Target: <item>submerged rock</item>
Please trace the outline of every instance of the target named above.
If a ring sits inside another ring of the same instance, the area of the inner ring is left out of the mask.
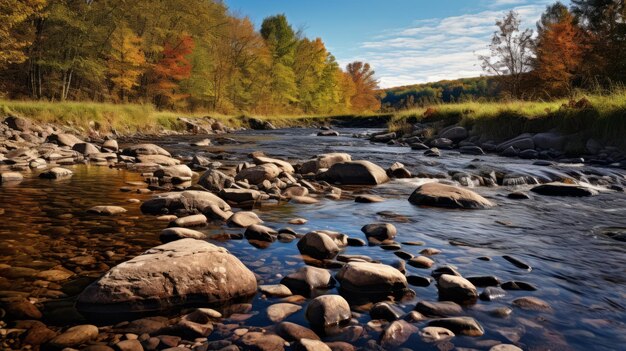
[[[159,238],[162,243],[167,243],[178,240],[186,238],[199,239],[207,239],[207,234],[192,229],[180,227],[173,227],[171,228],[167,228],[162,230]]]
[[[47,179],[58,179],[71,177],[74,173],[70,170],[65,168],[59,167],[55,167],[51,169],[40,174],[39,177]]]
[[[428,323],[429,326],[442,327],[450,330],[454,333],[460,335],[473,336],[475,337],[484,335],[484,330],[482,326],[473,318],[469,317],[453,317],[449,318],[444,318],[432,320]]]
[[[97,214],[102,215],[112,215],[119,214],[127,212],[125,208],[117,206],[94,206],[88,210],[88,212]]]
[[[129,312],[138,312],[197,302],[211,304],[228,302],[233,299],[247,297],[256,293],[257,285],[254,274],[225,249],[203,241],[186,238],[153,248],[138,256],[113,268],[97,281],[86,288],[78,297],[77,308],[83,313],[110,314]]]
[[[596,190],[585,186],[575,184],[557,183],[549,183],[547,184],[540,185],[531,189],[532,192],[542,195],[553,196],[583,197],[596,195],[599,193]]]
[[[448,185],[437,183],[426,183],[417,188],[411,195],[409,200],[413,205],[418,205],[449,208],[470,209],[483,209],[493,207],[493,203],[476,193],[470,190]]]

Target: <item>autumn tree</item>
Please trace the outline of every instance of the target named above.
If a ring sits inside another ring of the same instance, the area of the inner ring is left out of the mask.
[[[584,43],[585,39],[581,30],[577,25],[574,17],[564,5],[558,2],[547,8],[537,25],[538,31],[538,37],[536,41],[533,77],[539,84],[544,94],[551,96],[561,96],[570,93],[574,79],[577,75],[582,62],[585,48]]]
[[[26,21],[43,8],[45,4],[45,0],[0,0],[0,68],[6,67],[6,65],[14,63],[21,63],[25,61],[27,57],[24,51],[32,42],[33,38],[33,29],[25,25]]]
[[[505,88],[513,97],[521,97],[521,85],[524,75],[531,70],[533,58],[532,54],[533,40],[533,31],[530,29],[520,31],[520,23],[519,14],[514,11],[510,11],[503,19],[496,21],[496,25],[498,29],[493,36],[489,47],[490,55],[479,55],[483,70],[489,74],[496,75],[500,77]]]
[[[124,24],[120,24],[113,33],[111,40],[111,49],[107,62],[109,78],[113,85],[113,91],[117,93],[122,101],[127,101],[129,92],[139,84],[138,79],[144,70],[145,57],[141,49],[141,39],[129,28]]]
[[[167,42],[162,53],[162,57],[153,67],[149,74],[152,80],[149,89],[154,96],[155,105],[159,108],[166,106],[175,106],[175,104],[189,95],[181,92],[179,86],[180,82],[190,77],[192,67],[188,57],[193,52],[195,45],[193,39],[188,35],[183,35],[181,38]]]
[[[375,73],[371,68],[369,64],[358,61],[347,64],[346,70],[351,79],[354,84],[354,93],[350,100],[351,106],[353,110],[358,112],[375,111],[380,108],[380,101],[377,95],[378,83],[375,77]]]
[[[585,61],[585,69],[591,72],[594,76],[595,80],[604,83],[619,82],[626,83],[626,4],[624,0],[572,0],[573,12],[579,19],[581,25],[587,32],[592,50],[588,51]]]

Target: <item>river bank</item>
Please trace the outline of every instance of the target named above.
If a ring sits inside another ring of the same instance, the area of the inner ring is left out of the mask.
[[[0,269],[3,310],[3,347],[19,349],[28,344],[47,349],[128,350],[181,349],[350,350],[471,348],[476,349],[530,349],[617,349],[623,342],[623,278],[617,268],[624,253],[624,172],[621,168],[465,154],[443,148],[439,157],[429,157],[409,148],[369,142],[379,129],[328,128],[245,131],[218,134],[141,136],[116,140],[92,139],[89,143],[59,131],[43,138],[46,127],[14,121],[7,124],[5,145],[32,145],[5,153],[1,199],[5,225],[0,231],[3,246]],[[134,268],[139,260],[151,268],[145,272]],[[194,269],[177,270],[174,263]],[[22,134],[39,138],[27,141]]]

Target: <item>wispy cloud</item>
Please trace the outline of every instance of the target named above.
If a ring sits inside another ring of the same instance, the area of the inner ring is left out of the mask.
[[[344,61],[361,60],[369,62],[375,69],[380,80],[381,87],[388,87],[435,81],[439,80],[478,76],[482,74],[477,55],[486,53],[492,34],[496,30],[495,21],[503,16],[506,11],[512,9],[518,12],[522,19],[522,27],[526,28],[533,27],[546,6],[554,0],[496,0],[485,4],[480,12],[450,17],[419,20],[409,27],[384,31],[370,40],[361,44],[359,57]]]

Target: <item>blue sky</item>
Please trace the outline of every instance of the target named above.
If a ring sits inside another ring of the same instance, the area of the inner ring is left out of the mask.
[[[495,27],[495,21],[511,9],[518,11],[522,18],[524,27],[533,27],[546,7],[555,0],[384,0],[225,0],[231,12],[239,16],[248,16],[258,27],[265,17],[279,13],[284,13],[294,28],[303,30],[307,38],[321,37],[341,65],[357,60],[369,62],[374,68],[381,87],[389,87],[457,78],[478,76],[482,74],[477,55],[484,53]]]

